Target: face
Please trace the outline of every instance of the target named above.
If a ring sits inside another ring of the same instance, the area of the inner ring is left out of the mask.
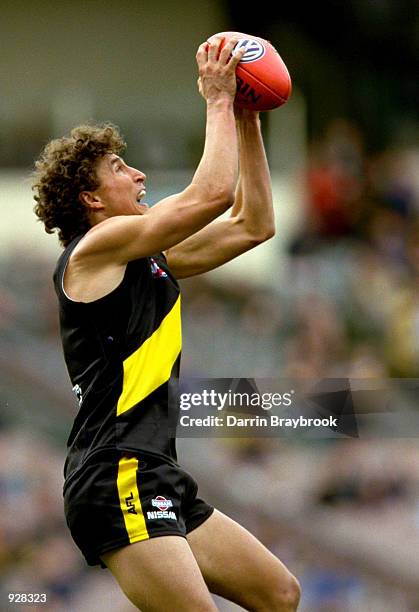
[[[102,209],[107,217],[121,215],[144,214],[148,209],[148,205],[139,201],[147,194],[144,187],[146,175],[140,171],[127,165],[122,158],[115,154],[106,154],[98,163],[96,171],[100,187],[91,194],[102,205]]]

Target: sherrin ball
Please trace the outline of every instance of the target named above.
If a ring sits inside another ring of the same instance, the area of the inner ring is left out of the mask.
[[[239,40],[232,53],[244,46],[246,50],[236,69],[237,87],[235,102],[237,106],[259,111],[268,111],[279,107],[286,103],[291,93],[292,88],[291,79],[287,67],[277,51],[269,41],[259,37],[237,32],[221,32],[212,36],[207,40],[210,41],[216,36],[224,37],[220,48],[233,36],[238,37]]]

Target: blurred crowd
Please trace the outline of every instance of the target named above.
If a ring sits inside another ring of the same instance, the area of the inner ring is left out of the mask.
[[[250,277],[248,283],[213,285],[204,277],[188,280],[185,284],[185,337],[191,339],[185,358],[194,370],[201,362],[207,374],[276,376],[376,378],[387,377],[416,377],[419,373],[419,217],[419,149],[390,148],[379,153],[367,154],[360,131],[348,121],[340,119],[331,123],[322,139],[312,144],[307,168],[294,179],[306,185],[305,213],[303,223],[288,245],[285,280],[275,283],[275,270],[272,271],[272,286],[266,291],[254,291]],[[281,233],[281,219],[277,218],[277,231]]]
[[[301,612],[412,612],[419,609],[418,569],[419,557],[419,448],[416,440],[344,440],[314,444],[258,438],[219,442],[207,456],[221,455],[217,464],[211,466],[219,487],[234,499],[237,518],[249,528],[295,572],[302,584]],[[228,472],[222,467],[227,464],[231,467]]]
[[[246,281],[215,282],[211,276],[184,280],[184,375],[205,377],[324,378],[419,378],[419,207],[418,150],[395,146],[379,152],[368,152],[363,135],[355,124],[340,118],[331,122],[323,135],[310,146],[307,166],[294,179],[306,186],[303,221],[286,246],[286,276],[279,282],[273,270],[271,287],[255,290],[251,278]],[[404,611],[417,609],[398,591],[380,591],[380,578],[370,582],[349,563],[340,564],[339,556],[309,537],[311,517],[319,515],[319,534],[322,513],[350,521],[353,535],[362,523],[371,531],[378,522],[391,532],[399,516],[409,522],[409,530],[393,530],[394,543],[419,534],[419,444],[393,447],[382,442],[334,441],[319,449],[270,441],[241,439],[230,442],[215,441],[231,463],[236,482],[231,481],[228,491],[239,494],[248,525],[301,577],[305,594],[303,612]],[[64,440],[59,451],[47,439],[4,422],[0,434],[0,601],[7,601],[7,592],[48,592],[50,603],[41,610],[131,610],[103,570],[89,570],[67,534],[62,511],[61,493]],[[56,302],[50,281],[54,262],[26,253],[22,244],[0,266],[0,338],[10,355],[21,354],[23,346],[36,347],[18,364],[27,371],[27,386],[34,383],[34,361],[47,359],[52,371],[55,363],[62,367],[58,337]],[[274,504],[300,519],[292,529],[259,511],[252,487],[238,487],[241,481],[265,487],[264,494],[278,495]],[[110,597],[103,602],[103,588]],[[100,605],[93,600],[100,593]],[[281,232],[281,218],[276,223]]]

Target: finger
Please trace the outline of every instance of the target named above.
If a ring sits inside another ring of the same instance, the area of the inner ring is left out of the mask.
[[[198,48],[196,55],[196,60],[199,66],[200,65],[208,60],[208,41],[204,41]]]
[[[228,63],[230,57],[233,53],[233,51],[239,40],[238,38],[231,38],[225,45],[222,50],[220,54],[220,61],[224,64]]]
[[[238,49],[234,51],[233,51],[232,55],[230,59],[230,63],[234,68],[238,65],[242,58],[245,54],[247,50],[247,46],[243,46]]]
[[[208,43],[209,46],[208,51],[208,61],[211,62],[215,62],[218,60],[219,54],[219,48],[223,39],[223,38],[218,36],[211,39]]]

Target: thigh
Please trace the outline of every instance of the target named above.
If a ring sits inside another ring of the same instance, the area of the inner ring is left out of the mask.
[[[261,602],[267,602],[280,591],[287,591],[295,579],[282,562],[278,559],[260,542],[250,533],[236,522],[220,512],[216,510],[205,522],[186,536],[210,591],[251,610],[261,609]]]
[[[200,571],[199,567],[186,539],[179,536],[162,536],[139,542],[130,545],[101,555],[102,560],[110,570],[129,599],[143,612],[162,612],[168,610],[175,610],[179,612],[215,612],[216,608]]]

